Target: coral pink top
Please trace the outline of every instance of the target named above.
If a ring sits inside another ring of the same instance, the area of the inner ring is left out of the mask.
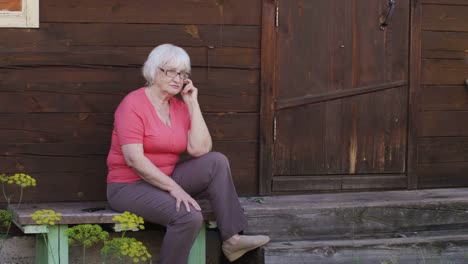
[[[119,105],[115,113],[111,145],[107,160],[108,171],[107,182],[134,182],[142,179],[126,164],[121,148],[122,145],[129,144],[143,144],[144,154],[151,162],[167,175],[171,175],[179,159],[179,155],[185,151],[187,147],[188,130],[190,129],[190,118],[187,106],[181,101],[175,98],[169,99],[170,107],[171,127],[169,127],[159,119],[155,109],[145,92],[145,88],[141,88],[128,94]]]

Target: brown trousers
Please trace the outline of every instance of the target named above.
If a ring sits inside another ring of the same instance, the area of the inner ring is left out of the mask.
[[[186,264],[191,247],[203,223],[203,215],[192,207],[188,213],[182,203],[178,212],[176,210],[176,200],[169,193],[151,185],[144,181],[139,181],[132,183],[108,183],[107,188],[107,199],[112,209],[122,212],[127,211],[143,217],[146,221],[166,226],[166,231],[161,248],[158,264]],[[223,241],[238,233],[247,227],[247,222],[239,201],[232,179],[228,160],[222,153],[210,152],[200,157],[178,164],[171,177],[188,193],[195,198],[207,198],[211,203]]]

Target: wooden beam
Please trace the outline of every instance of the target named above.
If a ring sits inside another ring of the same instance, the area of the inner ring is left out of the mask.
[[[328,101],[350,97],[370,93],[386,90],[403,86],[407,85],[407,81],[403,80],[403,81],[390,82],[376,85],[365,86],[349,89],[340,90],[327,92],[315,95],[295,97],[276,101],[275,109],[279,110],[301,106],[325,101]]]
[[[417,164],[417,159],[416,142],[420,104],[421,78],[421,27],[422,5],[419,1],[411,0],[410,19],[411,23],[410,32],[410,47],[409,70],[409,79],[408,114],[408,141],[407,164],[408,189],[418,189],[418,177],[416,172]]]
[[[146,24],[153,23],[188,24],[196,22],[202,24],[230,24],[257,25],[261,22],[258,16],[260,12],[260,0],[206,0],[188,1],[184,0],[162,1],[145,0],[133,1],[107,0],[81,0],[78,2],[73,2],[58,0],[48,0],[41,3],[41,20],[45,22],[51,22],[68,23],[72,22],[85,23],[100,23],[107,22],[119,24],[132,23],[142,23]]]
[[[276,39],[275,16],[276,0],[263,0],[262,5],[262,30],[261,53],[261,87],[260,124],[260,131],[259,135],[260,140],[259,171],[259,193],[262,195],[269,195],[271,192],[271,185],[273,154],[273,127],[274,105],[275,66],[276,62]]]
[[[283,176],[275,176],[272,181],[272,190],[277,193],[304,191],[320,191],[332,191],[336,192],[350,190],[362,190],[391,189],[400,189],[406,187],[406,174],[368,174],[362,175],[358,174],[354,175],[342,174],[344,175],[305,175]]]

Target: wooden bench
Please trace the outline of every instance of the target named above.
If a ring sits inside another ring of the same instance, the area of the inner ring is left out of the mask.
[[[115,223],[112,218],[120,213],[114,211],[108,208],[107,202],[66,202],[64,203],[51,203],[23,204],[19,206],[9,206],[8,209],[13,215],[13,222],[26,234],[36,234],[36,263],[40,263],[69,264],[68,247],[68,238],[66,232],[69,224],[111,224],[116,232],[124,231],[119,224]],[[206,260],[206,228],[204,224],[191,250],[189,258],[189,264],[205,264]],[[42,209],[53,210],[58,213],[62,213],[61,220],[52,226],[44,225],[37,225],[31,216],[34,212]],[[203,216],[206,221],[213,221],[214,217],[208,202],[209,201],[198,201],[202,208]],[[45,233],[48,242],[48,246],[43,238]]]

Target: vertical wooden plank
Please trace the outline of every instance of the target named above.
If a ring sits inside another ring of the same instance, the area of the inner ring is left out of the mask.
[[[58,228],[58,243],[59,255],[58,253],[60,264],[68,264],[69,262],[68,245],[69,247],[67,233],[68,225],[64,224],[66,225],[59,225]]]
[[[330,56],[329,64],[328,83],[328,87],[327,91],[352,89],[352,78],[353,56],[352,52],[353,46],[353,1],[341,1],[338,5],[335,1],[331,7],[328,24],[329,29],[327,46],[329,47],[328,55]],[[349,147],[347,134],[348,132],[344,127],[345,122],[342,117],[347,115],[347,110],[345,106],[348,100],[344,99],[325,101],[324,108],[324,118],[323,149],[324,165],[326,169],[326,174],[341,174],[344,170],[344,166],[349,160],[343,161],[344,153],[349,153]]]
[[[275,66],[276,42],[275,19],[275,14],[276,0],[263,0],[262,5],[262,32],[261,55],[261,91],[260,96],[261,100],[260,115],[260,133],[259,138],[260,142],[259,157],[259,193],[262,195],[269,195],[271,192],[272,168],[273,129],[274,109],[274,100]]]
[[[410,19],[411,23],[410,32],[410,68],[409,81],[408,112],[408,148],[407,163],[408,189],[418,189],[418,181],[416,171],[417,161],[416,150],[417,144],[416,140],[419,108],[420,103],[421,79],[421,22],[422,12],[421,2],[416,0],[411,0]]]
[[[59,226],[55,225],[54,226],[50,226],[48,227],[49,231],[47,234],[47,239],[46,244],[48,255],[47,260],[48,260],[47,264],[61,264],[59,256],[60,256],[59,251]]]
[[[46,242],[46,235],[41,233],[40,234],[36,234],[35,249],[35,263],[47,263],[48,259],[47,258],[48,254],[48,250]]]
[[[188,264],[205,264],[206,262],[206,227],[204,223],[191,249],[189,257]]]
[[[48,226],[48,234],[36,234],[36,263],[40,264],[44,263],[53,264],[69,264],[68,247],[68,238],[67,233],[68,225],[57,225],[53,226]]]
[[[276,123],[276,138],[273,149],[273,173],[274,177],[281,175],[299,175],[304,174],[308,175],[319,174],[326,174],[328,170],[325,165],[323,151],[324,146],[323,141],[325,129],[324,126],[324,117],[325,103],[319,103],[317,104],[311,104],[295,108],[283,109],[275,113]]]

